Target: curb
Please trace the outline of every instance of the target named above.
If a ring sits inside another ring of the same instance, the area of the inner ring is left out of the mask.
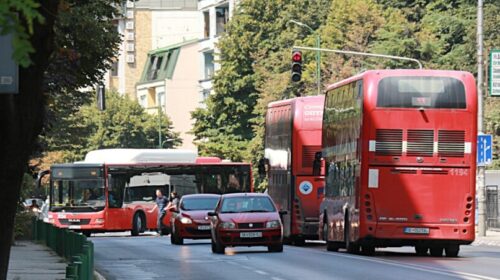
[[[100,274],[97,270],[94,270],[94,279],[99,280],[106,280],[106,278]]]

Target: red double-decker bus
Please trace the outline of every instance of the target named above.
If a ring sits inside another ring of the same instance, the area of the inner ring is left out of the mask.
[[[212,193],[221,194],[237,192],[253,192],[250,163],[242,163],[224,162],[217,158],[197,157],[195,152],[178,150],[117,149],[91,151],[83,162],[53,165],[47,174],[50,174],[50,205],[47,220],[56,226],[82,232],[87,235],[100,232],[129,231],[135,236],[144,231],[157,228],[157,211],[152,211],[155,206],[155,191],[160,188],[167,197],[171,191],[176,191],[179,196],[196,193]],[[163,221],[166,233],[170,231],[170,221],[172,213],[168,212]]]
[[[324,96],[308,96],[273,102],[268,105],[266,116],[265,149],[265,158],[269,165],[268,176],[268,193],[280,209],[289,212],[283,218],[285,240],[290,241],[298,245],[302,245],[306,239],[317,239],[319,204],[323,198],[324,184],[324,170],[321,159],[321,131]]]
[[[442,256],[444,250],[447,256],[456,257],[459,252],[459,245],[472,243],[475,237],[474,221],[477,120],[477,100],[474,77],[469,73],[458,71],[414,70],[376,70],[367,72],[328,86],[324,107],[322,152],[326,166],[326,179],[325,198],[320,207],[320,235],[327,243],[327,250],[336,250],[341,247],[353,252],[374,253],[376,247],[401,246],[415,246],[417,254],[422,255]]]

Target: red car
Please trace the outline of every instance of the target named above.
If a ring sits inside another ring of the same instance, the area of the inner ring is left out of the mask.
[[[192,194],[190,195],[184,195],[179,202],[179,208],[175,212],[178,214],[172,215],[171,224],[171,243],[177,245],[182,245],[185,239],[208,239],[211,237],[210,226],[210,221],[207,213],[214,210],[221,195],[213,194]]]
[[[235,193],[222,195],[215,211],[207,214],[212,217],[211,223],[212,241],[212,252],[222,254],[225,252],[225,248],[229,246],[267,246],[269,251],[274,252],[283,252],[283,229],[280,215],[286,214],[286,212],[279,212],[272,200],[267,194],[255,193]]]

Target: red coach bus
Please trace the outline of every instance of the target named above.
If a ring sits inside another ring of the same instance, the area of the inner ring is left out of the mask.
[[[273,102],[268,105],[266,116],[265,149],[265,158],[269,165],[268,176],[269,181],[268,192],[280,210],[286,210],[288,214],[283,217],[284,231],[284,239],[301,246],[306,239],[317,239],[319,204],[323,198],[324,186],[324,170],[321,159],[321,131],[324,96],[308,96]]]
[[[472,243],[475,237],[474,221],[477,120],[477,100],[474,77],[469,73],[457,71],[412,70],[377,70],[369,71],[329,86],[327,90],[324,109],[322,154],[326,163],[326,181],[325,198],[320,207],[320,237],[327,241],[327,249],[335,251],[341,246],[351,252],[374,253],[376,247],[399,246],[414,246],[418,255],[426,255],[430,248],[431,256],[442,256],[444,250],[447,256],[456,257],[459,252],[459,245]]]
[[[218,194],[253,191],[250,164],[242,163],[223,162],[216,158],[197,158],[195,152],[178,150],[116,149],[91,151],[83,162],[52,165],[50,171],[50,205],[47,220],[58,227],[76,230],[88,235],[99,232],[128,231],[134,236],[149,229],[156,229],[157,211],[150,211],[155,207],[156,189],[162,189],[167,198],[169,193],[175,190],[179,196],[196,193],[214,193]],[[171,211],[164,217],[164,223],[167,233],[170,229]]]

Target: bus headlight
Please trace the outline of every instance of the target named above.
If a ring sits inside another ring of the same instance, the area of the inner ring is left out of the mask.
[[[181,217],[180,220],[181,223],[184,224],[192,224],[192,220],[189,218],[185,217]]]
[[[272,221],[268,221],[266,224],[266,228],[279,228],[280,226],[280,222],[276,220]]]
[[[234,229],[235,227],[235,223],[231,222],[222,222],[220,225],[221,228],[224,229]]]
[[[95,218],[95,223],[98,224],[104,224],[104,219],[102,218],[97,218],[96,220]]]

